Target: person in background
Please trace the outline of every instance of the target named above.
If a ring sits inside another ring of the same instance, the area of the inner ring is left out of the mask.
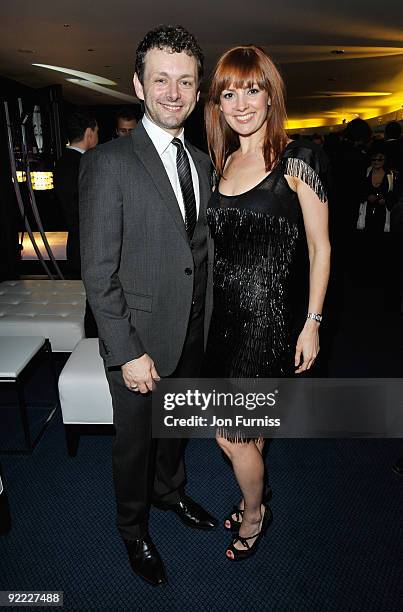
[[[314,133],[312,136],[312,142],[318,146],[321,146],[321,148],[324,144],[324,137],[322,134],[318,133]]]
[[[384,307],[388,310],[399,310],[399,278],[401,278],[401,240],[396,238],[396,231],[392,234],[392,230],[396,230],[396,216],[399,187],[396,173],[390,169],[385,154],[385,143],[376,141],[371,148],[370,155],[370,165],[366,171],[366,175],[363,179],[362,194],[362,199],[357,220],[357,227],[361,235],[356,243],[360,246],[361,276],[369,281],[371,285],[382,288],[384,296]],[[392,210],[394,227],[392,229]]]
[[[371,165],[367,168],[365,178],[363,184],[362,201],[360,205],[357,229],[364,230],[373,234],[382,234],[382,232],[390,233],[390,211],[394,202],[394,174],[387,165],[383,142],[373,146],[370,161]]]
[[[335,169],[335,184],[337,187],[337,192],[336,196],[343,214],[345,225],[345,229],[349,231],[355,226],[356,220],[356,210],[362,200],[362,177],[365,175],[368,164],[368,151],[372,138],[372,132],[368,123],[361,119],[357,118],[349,122],[342,135],[342,146],[338,163]]]
[[[68,235],[66,251],[69,278],[81,279],[80,247],[79,238],[79,219],[78,186],[79,169],[82,155],[89,149],[95,147],[98,143],[98,126],[95,118],[82,111],[77,111],[70,114],[67,120],[66,130],[69,143],[62,155],[56,163],[54,171],[54,187],[56,195],[61,207],[68,231]]]
[[[61,207],[68,232],[68,236],[66,250],[68,279],[81,279],[80,237],[79,226],[79,192],[78,187],[80,163],[83,154],[88,150],[95,147],[98,143],[98,127],[96,119],[82,110],[77,110],[69,115],[67,122],[67,135],[69,143],[62,155],[56,163],[54,171],[54,188],[57,199]],[[84,325],[86,337],[97,337],[97,327],[87,300],[86,307]]]
[[[136,127],[138,122],[137,119],[137,115],[136,111],[131,107],[125,106],[120,108],[116,114],[115,133],[115,137],[129,136]]]
[[[386,125],[385,129],[384,138],[385,152],[390,169],[401,174],[403,171],[403,141],[401,137],[402,133],[402,128],[400,123],[396,121],[392,121]]]

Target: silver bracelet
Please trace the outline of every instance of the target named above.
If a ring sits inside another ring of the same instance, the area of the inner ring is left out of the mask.
[[[323,317],[322,316],[321,314],[313,313],[308,312],[307,317],[308,318],[312,319],[318,322],[319,323],[321,322]]]

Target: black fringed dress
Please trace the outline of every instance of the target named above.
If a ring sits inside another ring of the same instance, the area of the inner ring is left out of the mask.
[[[293,356],[296,347],[291,344],[290,316],[292,308],[289,296],[290,271],[295,257],[297,241],[303,228],[302,214],[297,195],[289,187],[285,175],[296,176],[309,185],[324,203],[327,199],[323,178],[323,159],[318,148],[305,141],[293,141],[286,146],[281,160],[274,170],[257,185],[247,192],[234,196],[227,196],[220,194],[217,187],[211,198],[207,212],[208,223],[214,243],[214,304],[206,351],[204,375],[213,378],[245,378],[291,376],[294,370]]]

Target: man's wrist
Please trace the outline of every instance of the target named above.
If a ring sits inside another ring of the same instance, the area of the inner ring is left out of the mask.
[[[127,365],[132,364],[138,360],[138,359],[144,355],[146,354],[144,353],[141,355],[140,355],[137,357],[127,362],[121,365]]]

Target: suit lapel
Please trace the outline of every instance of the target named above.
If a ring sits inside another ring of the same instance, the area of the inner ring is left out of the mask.
[[[163,164],[151,140],[141,122],[132,133],[132,139],[134,151],[140,160],[156,186],[161,196],[162,200],[167,207],[184,240],[188,243],[188,238],[180,209],[170,181]]]

